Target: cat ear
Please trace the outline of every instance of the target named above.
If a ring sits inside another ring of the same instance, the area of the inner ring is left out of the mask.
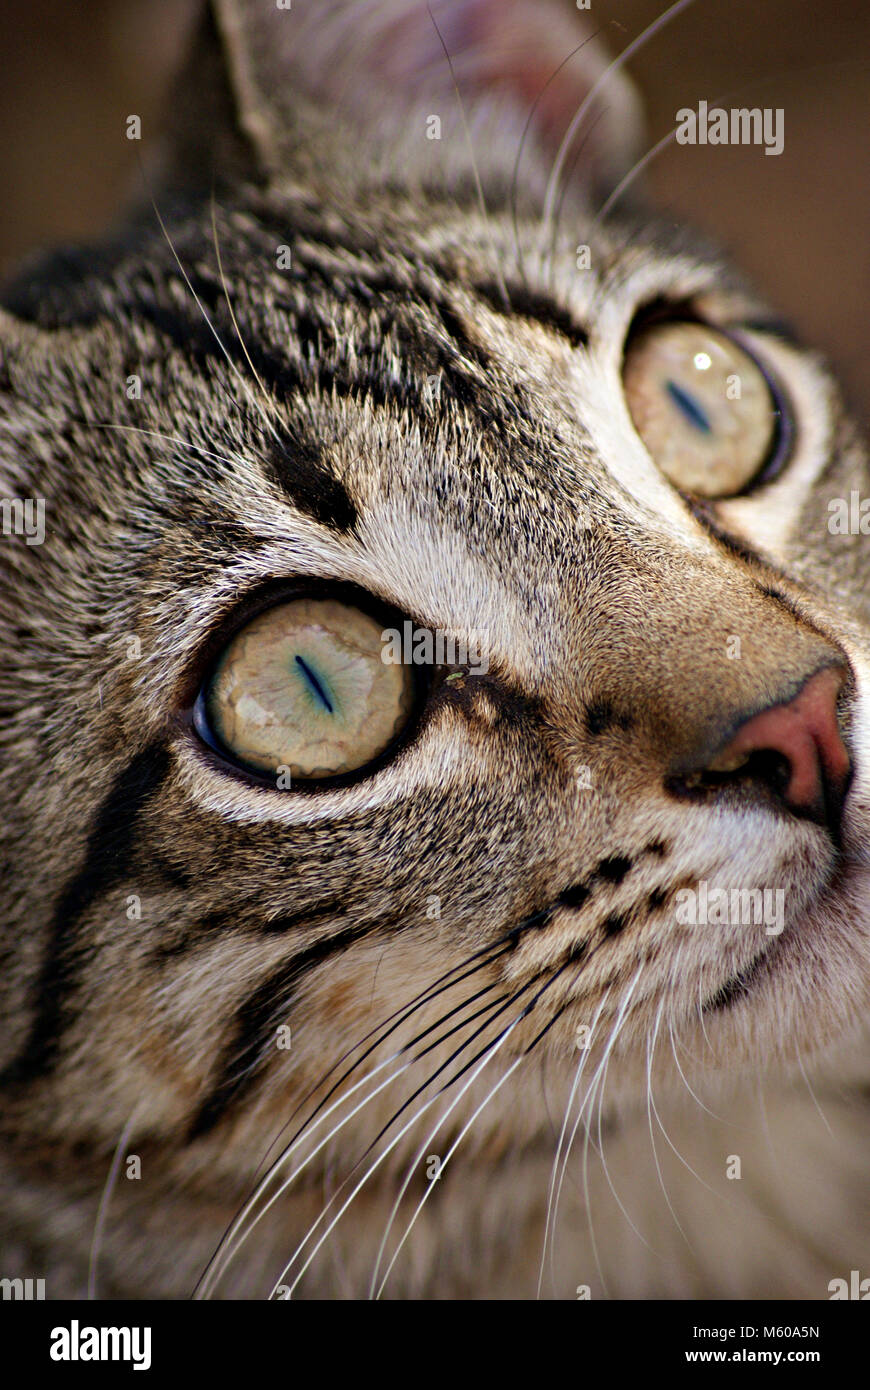
[[[569,187],[599,191],[613,186],[635,159],[643,125],[634,89],[619,68],[608,71],[608,56],[585,10],[573,14],[561,0],[386,0],[211,0],[211,16],[198,59],[199,71],[182,82],[181,95],[189,104],[177,126],[191,132],[189,101],[206,89],[212,92],[210,116],[198,126],[219,130],[218,107],[229,98],[248,156],[218,138],[218,158],[248,161],[247,174],[274,180],[290,177],[331,181],[340,189],[362,181],[454,186],[479,175],[491,199],[510,188],[521,143],[520,188],[539,198],[564,138],[560,169]],[[223,54],[224,88],[220,97],[214,82],[217,48]],[[582,119],[570,130],[582,106]]]

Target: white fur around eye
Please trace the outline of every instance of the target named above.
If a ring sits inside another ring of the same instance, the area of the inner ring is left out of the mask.
[[[623,376],[626,401],[634,424],[649,453],[660,470],[679,490],[710,498],[733,496],[748,487],[764,465],[773,444],[777,422],[776,405],[766,378],[752,357],[731,339],[699,322],[669,322],[644,329],[631,343],[626,354]]]

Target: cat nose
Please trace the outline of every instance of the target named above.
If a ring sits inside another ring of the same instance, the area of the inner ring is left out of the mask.
[[[847,673],[843,668],[827,668],[813,674],[790,701],[772,706],[749,717],[704,769],[704,775],[730,780],[751,777],[766,784],[793,813],[837,829],[851,773],[851,761],[841,734],[837,714],[837,699]]]

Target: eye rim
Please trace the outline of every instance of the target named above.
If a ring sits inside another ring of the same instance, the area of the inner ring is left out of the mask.
[[[251,788],[261,788],[279,796],[312,795],[357,784],[373,776],[398,758],[402,751],[418,738],[431,713],[433,689],[447,676],[440,668],[412,663],[409,670],[412,686],[410,713],[402,729],[377,756],[360,767],[325,778],[294,779],[289,788],[277,788],[275,779],[235,758],[211,729],[206,711],[206,695],[223,653],[239,633],[260,615],[294,600],[332,600],[367,614],[384,628],[401,626],[404,621],[413,621],[418,628],[427,626],[354,583],[317,579],[269,580],[241,598],[230,613],[221,620],[199,648],[195,661],[187,675],[179,719],[198,755],[223,774],[227,774]]]
[[[699,312],[690,301],[675,301],[658,298],[643,306],[635,313],[625,337],[622,354],[620,380],[624,382],[625,363],[630,348],[643,335],[652,329],[667,325],[697,325],[733,343],[748,356],[763,378],[771,399],[774,420],[770,443],[756,470],[739,491],[702,499],[714,505],[753,495],[780,476],[793,458],[797,433],[797,420],[792,400],[778,374],[747,340],[747,335],[787,338],[782,325],[776,320],[767,325],[762,319],[725,324],[714,322]],[[626,400],[626,407],[635,432],[661,477],[683,497],[695,499],[702,495],[677,487],[658,467],[636,427]]]

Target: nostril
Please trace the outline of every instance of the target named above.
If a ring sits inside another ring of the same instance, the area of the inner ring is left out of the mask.
[[[847,674],[844,668],[827,668],[811,676],[792,699],[771,706],[746,718],[731,737],[691,771],[669,781],[672,789],[684,795],[707,796],[730,790],[754,788],[756,796],[760,789],[794,814],[826,824],[836,837],[851,773],[851,761],[841,734],[837,713],[837,699]]]
[[[746,719],[726,745],[704,766],[702,777],[753,778],[764,782],[793,813],[835,826],[839,820],[851,770],[850,759],[841,735],[837,714],[837,698],[846,675],[843,668],[827,668],[812,675],[791,700],[770,707]]]
[[[792,773],[791,763],[783,753],[763,749],[714,759],[697,777],[701,785],[712,788],[731,784],[737,781],[758,781],[763,782],[784,798]]]

